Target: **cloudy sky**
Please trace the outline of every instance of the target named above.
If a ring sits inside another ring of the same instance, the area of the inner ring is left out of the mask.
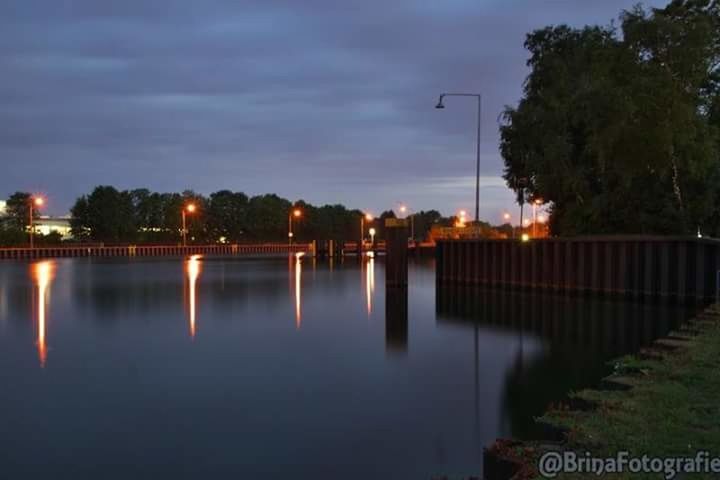
[[[166,191],[193,189],[204,194],[226,188],[253,194],[270,192],[315,203],[337,203],[378,212],[404,202],[416,209],[437,208],[447,214],[473,207],[476,105],[470,99],[450,98],[444,111],[433,109],[439,93],[447,91],[482,92],[484,99],[482,147],[481,216],[496,222],[504,209],[512,208],[512,196],[499,177],[503,164],[498,152],[498,117],[504,106],[517,104],[526,70],[523,43],[527,31],[551,24],[607,23],[635,0],[178,0],[172,1],[130,0],[0,0],[0,198],[20,189],[47,194],[51,213],[65,213],[75,198],[98,184]],[[666,2],[654,0],[644,4],[658,7]]]

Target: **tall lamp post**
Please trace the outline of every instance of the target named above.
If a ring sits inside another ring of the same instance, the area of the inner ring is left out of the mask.
[[[543,203],[542,199],[537,198],[533,202],[533,227],[532,231],[533,237],[537,237],[537,230],[536,226],[537,222],[537,208]]]
[[[296,208],[292,210],[289,214],[288,219],[288,245],[292,244],[294,234],[293,231],[293,225],[292,221],[293,217],[298,218],[302,215],[302,214],[301,210]]]
[[[42,207],[44,204],[44,199],[39,196],[31,196],[29,199],[29,232],[30,248],[33,249],[34,247],[34,209]]]
[[[373,222],[374,218],[371,213],[366,213],[362,215],[361,216],[360,229],[360,233],[361,249],[362,247],[362,243],[364,242],[365,222],[365,221],[369,222]]]
[[[475,222],[479,223],[479,193],[480,171],[481,141],[481,127],[482,105],[482,99],[480,94],[462,93],[444,93],[439,96],[439,101],[435,108],[440,109],[444,109],[445,107],[443,103],[444,97],[449,96],[453,96],[472,97],[477,98],[478,106],[477,137],[476,164],[476,177],[475,200]]]
[[[189,203],[183,208],[181,212],[182,220],[182,237],[183,247],[187,246],[186,239],[187,234],[186,221],[186,212],[191,214],[196,211],[196,205],[193,203]]]
[[[410,218],[411,230],[410,237],[414,243],[415,240],[414,233],[414,214],[410,214],[406,216]],[[408,212],[408,208],[405,204],[401,205],[399,210],[402,214],[406,214]]]

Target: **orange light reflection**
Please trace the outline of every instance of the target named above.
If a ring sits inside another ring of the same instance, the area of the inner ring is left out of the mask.
[[[41,367],[44,367],[47,359],[46,328],[47,319],[46,306],[49,288],[54,275],[55,265],[55,261],[42,261],[32,265],[32,276],[38,288],[37,307],[37,318],[38,328],[37,345],[39,358]]]
[[[372,298],[374,291],[374,257],[371,252],[368,252],[368,259],[366,271],[366,287],[367,309],[368,316],[370,316],[372,312]]]
[[[188,285],[188,303],[190,336],[194,340],[196,333],[196,288],[197,280],[201,272],[201,255],[192,255],[186,262],[185,268],[186,270]]]
[[[301,325],[302,318],[301,303],[301,286],[302,266],[301,259],[304,253],[300,252],[301,253],[296,254],[295,269],[295,309],[296,325],[296,329],[300,329]]]

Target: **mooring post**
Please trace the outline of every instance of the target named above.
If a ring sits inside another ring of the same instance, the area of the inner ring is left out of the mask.
[[[387,218],[385,222],[386,252],[386,288],[407,287],[408,269],[408,223],[407,219]]]

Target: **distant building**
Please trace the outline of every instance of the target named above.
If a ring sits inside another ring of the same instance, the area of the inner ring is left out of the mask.
[[[70,222],[70,217],[68,216],[56,217],[42,216],[34,220],[34,231],[40,234],[47,235],[53,232],[59,233],[63,239],[72,238]]]

